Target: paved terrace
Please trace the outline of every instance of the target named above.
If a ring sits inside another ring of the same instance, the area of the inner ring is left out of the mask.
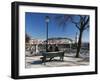
[[[47,67],[56,67],[67,66],[65,67],[72,66],[78,66],[89,65],[89,54],[80,54],[80,57],[79,58],[75,58],[75,53],[65,53],[64,60],[65,61],[61,61],[60,62],[59,57],[53,57],[55,58],[51,61],[47,61],[45,66],[44,63],[43,65],[40,58],[43,56],[36,56],[32,55],[30,56],[26,56],[26,62],[25,60],[26,64],[26,68],[34,68]],[[28,53],[27,51],[26,53]]]

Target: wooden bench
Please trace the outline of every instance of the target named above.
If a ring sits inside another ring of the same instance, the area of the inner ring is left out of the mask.
[[[44,57],[39,58],[42,59],[42,63],[44,63],[44,65],[48,57],[50,62],[54,57],[60,57],[60,60],[63,61],[64,56],[64,52],[62,51],[58,51],[56,52],[43,52],[42,55]]]

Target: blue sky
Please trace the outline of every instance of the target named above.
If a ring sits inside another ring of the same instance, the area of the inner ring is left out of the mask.
[[[57,21],[55,17],[58,16],[64,15],[62,14],[54,14],[40,13],[26,12],[25,15],[25,32],[34,39],[44,39],[45,41],[46,37],[46,24],[45,17],[48,16],[50,17],[50,21],[48,25],[48,36],[49,38],[54,37],[63,37],[70,38],[74,40],[75,39],[75,35],[77,31],[79,35],[79,30],[76,28],[74,24],[70,23],[68,23],[68,24],[64,29],[63,26],[59,26],[57,23]],[[86,29],[83,34],[83,36],[82,41],[85,42],[89,42],[89,30],[87,31]],[[76,20],[77,22],[77,17]]]

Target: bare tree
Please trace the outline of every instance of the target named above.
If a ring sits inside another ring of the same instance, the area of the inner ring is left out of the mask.
[[[83,31],[89,28],[89,16],[87,15],[60,15],[62,16],[57,16],[56,18],[58,22],[59,25],[62,26],[63,26],[63,28],[68,26],[65,25],[68,25],[70,23],[74,24],[75,26],[79,31],[79,35],[77,47],[76,57],[79,57],[79,53],[81,48],[82,39]]]

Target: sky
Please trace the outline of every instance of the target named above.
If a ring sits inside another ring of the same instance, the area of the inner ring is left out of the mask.
[[[45,18],[46,20],[46,16],[49,16],[50,20],[48,24],[48,36],[49,38],[58,37],[71,38],[69,39],[75,40],[76,32],[77,32],[79,36],[79,31],[75,26],[75,25],[71,23],[66,23],[68,24],[64,26],[66,27],[61,26],[58,24],[58,20],[55,18],[63,15],[65,14],[58,14],[44,13],[40,13],[26,12],[25,15],[25,31],[31,38],[36,39],[40,39],[45,40],[46,38],[46,28],[47,26]],[[83,33],[83,36],[82,41],[85,42],[89,42],[89,30],[85,30]],[[77,22],[78,19],[79,18],[75,18]]]

